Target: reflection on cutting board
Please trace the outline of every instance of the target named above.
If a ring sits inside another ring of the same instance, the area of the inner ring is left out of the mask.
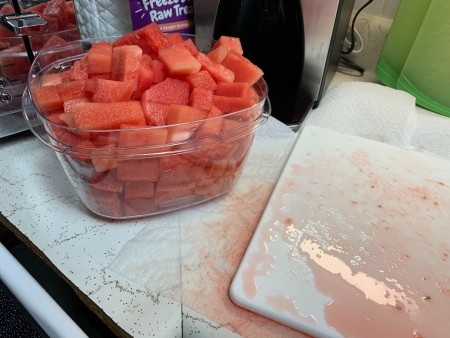
[[[299,136],[231,285],[230,294],[234,302],[250,310],[314,336],[324,337],[446,337],[450,331],[450,245],[450,161],[445,159],[315,127],[305,127]]]

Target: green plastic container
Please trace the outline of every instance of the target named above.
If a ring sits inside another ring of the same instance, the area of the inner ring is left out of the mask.
[[[416,103],[420,106],[443,115],[450,116],[450,0],[433,0],[430,5],[410,52],[397,81],[397,88],[411,93],[417,98]]]
[[[419,31],[429,7],[431,0],[402,0],[396,13],[395,17],[388,35],[381,55],[376,68],[376,74],[379,80],[384,84],[390,87],[395,88],[401,72]]]

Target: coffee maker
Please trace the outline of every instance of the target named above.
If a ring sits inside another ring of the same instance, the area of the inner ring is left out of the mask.
[[[262,68],[269,87],[269,97],[272,104],[272,115],[281,121],[294,128],[299,126],[310,109],[317,107],[333,76],[336,71],[355,0],[194,0],[195,28],[196,34],[215,39],[222,35],[227,35],[240,37],[246,57]]]

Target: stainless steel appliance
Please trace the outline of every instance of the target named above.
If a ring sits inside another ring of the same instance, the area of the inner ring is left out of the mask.
[[[196,34],[216,38],[223,34],[237,36],[241,38],[247,56],[264,70],[266,79],[269,85],[269,94],[273,107],[273,116],[285,123],[295,127],[301,123],[309,110],[318,105],[336,70],[354,4],[354,0],[218,0],[195,0],[194,5]]]
[[[67,4],[71,1],[59,3],[56,1],[48,0],[0,0],[0,138],[6,137],[28,129],[22,114],[22,95],[25,88],[29,69],[36,53],[50,43],[52,37],[56,36],[65,41],[79,39],[79,32],[74,15],[69,15],[73,9]],[[57,12],[46,11],[47,6]]]
[[[28,68],[33,60],[33,52],[29,38],[29,34],[42,32],[46,30],[46,23],[37,13],[23,12],[23,4],[18,0],[12,0],[10,1],[0,1],[0,7],[1,11],[0,20],[1,31],[0,56],[0,137],[8,136],[27,129],[25,122],[22,117],[21,106],[21,98],[25,85]]]

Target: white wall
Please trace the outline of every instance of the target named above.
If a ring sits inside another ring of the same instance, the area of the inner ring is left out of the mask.
[[[401,0],[375,0],[364,9],[364,13],[387,18],[393,19]],[[357,10],[368,1],[366,0],[355,0],[354,10]]]

